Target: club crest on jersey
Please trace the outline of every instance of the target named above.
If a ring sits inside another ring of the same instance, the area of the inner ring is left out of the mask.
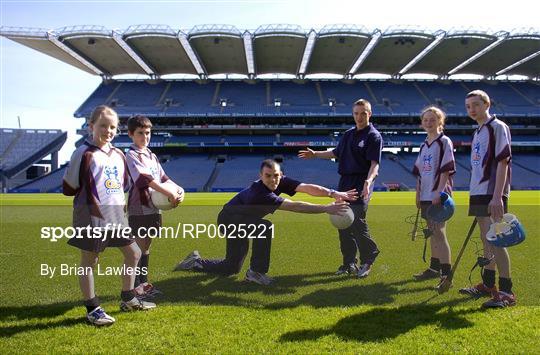
[[[423,156],[423,172],[427,173],[431,173],[433,169],[432,164],[432,155],[430,154]]]
[[[121,188],[121,184],[118,178],[118,168],[115,166],[106,166],[104,170],[104,172],[107,177],[104,184],[105,184],[106,192],[108,194],[116,193],[120,193],[122,192]]]
[[[479,165],[481,160],[480,149],[480,142],[476,142],[473,147],[473,151],[472,155],[471,162],[473,165]]]
[[[358,143],[358,147],[361,148],[362,148],[366,145],[365,144],[364,140],[362,140]]]
[[[154,179],[158,179],[159,177],[159,171],[158,169],[154,167],[150,167],[150,171],[152,176]]]

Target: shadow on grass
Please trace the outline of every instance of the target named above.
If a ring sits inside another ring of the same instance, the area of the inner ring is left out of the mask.
[[[277,277],[275,283],[269,286],[263,286],[248,282],[243,281],[243,275],[226,277],[203,273],[191,272],[188,275],[181,278],[173,278],[153,283],[156,287],[164,291],[165,295],[158,300],[175,303],[181,302],[188,303],[197,303],[205,305],[211,304],[241,306],[252,306],[261,307],[261,301],[252,301],[241,297],[247,294],[262,294],[268,296],[281,296],[294,295],[298,288],[309,286],[326,284],[343,281],[339,278],[331,278],[329,273],[324,273],[304,275],[292,275]]]
[[[85,316],[80,318],[73,318],[65,319],[57,321],[40,323],[36,324],[27,324],[8,326],[0,326],[0,337],[10,337],[17,334],[22,332],[42,330],[50,330],[54,328],[72,326],[85,323],[87,324]]]
[[[397,287],[412,282],[407,280],[390,283],[385,283],[379,282],[371,284],[359,284],[357,285],[325,290],[318,290],[308,294],[294,301],[270,304],[268,308],[274,309],[293,308],[298,306],[305,305],[317,308],[347,306],[372,305],[382,305],[389,304],[395,301],[396,294],[415,293],[433,289],[428,286],[404,289]]]
[[[44,329],[51,329],[57,327],[63,327],[86,323],[86,317],[72,318],[56,321],[46,321],[42,323],[32,324],[34,319],[49,319],[63,315],[67,312],[74,308],[81,308],[81,314],[85,314],[81,301],[74,301],[72,302],[59,302],[59,303],[23,306],[0,307],[0,321],[5,322],[17,322],[26,321],[30,324],[15,325],[11,326],[0,326],[0,337],[8,337],[22,332],[39,330]],[[107,302],[114,299],[111,297],[100,297],[102,302]]]
[[[347,341],[370,342],[382,342],[406,333],[420,326],[433,325],[446,329],[459,329],[471,327],[475,324],[468,320],[464,316],[471,313],[479,312],[481,309],[462,309],[455,311],[451,307],[463,301],[461,299],[435,305],[408,305],[397,307],[379,307],[357,314],[343,318],[330,328],[312,329],[301,330],[287,333],[280,337],[280,342],[290,342],[313,341],[325,336],[334,335],[343,340]],[[445,307],[450,307],[443,311]]]
[[[345,282],[343,277],[338,277],[331,273],[303,274],[282,276],[276,277],[276,282],[269,286],[262,286],[238,280],[234,277],[220,277],[212,274],[196,273],[191,273],[186,277],[169,279],[154,283],[156,287],[164,291],[165,295],[158,300],[173,303],[197,303],[203,305],[223,305],[261,308],[262,307],[275,310],[293,308],[304,305],[320,308],[329,307],[367,305],[382,305],[394,302],[396,294],[413,293],[433,289],[427,286],[404,289],[400,287],[413,281],[408,280],[386,283],[362,284],[360,280],[357,285],[327,289],[322,289],[326,285]],[[256,293],[271,296],[279,296],[277,302],[263,300],[244,296]],[[295,296],[303,287],[320,286],[319,289],[296,299]],[[291,298],[289,302],[286,297]]]
[[[81,301],[75,301],[71,302],[63,302],[48,304],[43,304],[27,306],[16,306],[0,307],[0,321],[13,321],[56,317],[64,314],[75,307],[83,307]],[[108,301],[105,297],[99,297],[103,302]]]

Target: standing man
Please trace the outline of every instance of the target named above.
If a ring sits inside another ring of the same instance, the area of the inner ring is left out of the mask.
[[[466,95],[465,103],[468,115],[479,125],[473,135],[471,154],[471,176],[470,185],[469,216],[473,216],[477,219],[484,248],[484,257],[491,262],[483,269],[481,282],[475,286],[460,289],[459,292],[476,298],[483,297],[493,297],[484,303],[482,307],[491,308],[502,308],[515,305],[517,301],[512,289],[510,258],[506,248],[496,247],[487,242],[486,235],[492,222],[500,222],[503,216],[507,211],[511,177],[511,136],[509,127],[503,122],[490,114],[490,98],[486,92],[479,90],[474,90]],[[499,290],[497,290],[495,283],[496,267],[499,273]]]
[[[249,248],[249,239],[253,239],[250,267],[247,271],[245,280],[262,285],[268,285],[274,280],[266,275],[269,269],[270,261],[271,242],[274,235],[273,223],[263,218],[267,215],[274,213],[277,209],[302,213],[320,213],[337,214],[342,213],[348,208],[344,200],[355,200],[357,196],[357,191],[338,192],[315,184],[305,184],[290,178],[283,176],[279,163],[269,159],[263,161],[260,168],[260,180],[253,182],[251,186],[241,191],[226,204],[218,215],[218,226],[223,230],[226,237],[226,258],[216,260],[202,259],[198,251],[194,251],[176,266],[176,270],[191,270],[228,276],[237,274],[241,269]],[[313,196],[328,196],[340,201],[336,203],[321,205],[298,201],[292,201],[279,196],[282,192],[292,197],[297,192],[303,192]],[[249,234],[255,238],[250,238],[245,234]]]
[[[374,240],[371,238],[366,220],[367,207],[374,187],[374,180],[378,174],[380,160],[383,143],[382,137],[369,121],[372,114],[371,104],[366,99],[359,99],[353,105],[353,115],[356,126],[346,131],[335,149],[327,151],[314,151],[308,148],[299,152],[298,156],[303,159],[319,158],[326,159],[332,159],[337,158],[339,162],[338,173],[340,174],[339,191],[347,191],[353,189],[362,193],[357,201],[352,202],[351,206],[355,215],[355,219],[351,227],[339,231],[340,247],[343,258],[343,263],[337,270],[336,275],[355,273],[359,278],[367,277],[377,256],[380,252]],[[357,265],[356,253],[359,251],[360,261],[360,266]]]

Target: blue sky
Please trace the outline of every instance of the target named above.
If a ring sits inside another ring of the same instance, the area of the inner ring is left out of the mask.
[[[540,32],[540,25],[537,15],[540,11],[540,3],[533,1],[515,0],[510,7],[507,1],[498,0],[487,2],[464,0],[444,1],[340,1],[131,1],[10,1],[0,0],[0,25],[53,29],[71,25],[100,25],[112,29],[126,29],[129,25],[144,24],[165,24],[177,29],[188,30],[197,24],[230,24],[242,29],[254,29],[263,24],[298,24],[305,28],[319,28],[327,24],[361,24],[371,29],[399,25],[418,25],[434,30],[456,27],[489,28],[495,30],[510,30],[517,27],[536,27]],[[69,139],[61,152],[61,161],[68,159],[74,147],[73,143],[77,138],[74,130],[82,125],[82,120],[73,118],[73,113],[100,83],[101,79],[81,71],[64,63],[11,41],[0,38],[0,109],[1,115],[0,128],[17,128],[19,116],[22,128],[55,128],[69,131]]]

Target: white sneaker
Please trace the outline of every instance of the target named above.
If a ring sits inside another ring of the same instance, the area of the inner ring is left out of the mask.
[[[129,301],[125,302],[125,301],[121,302],[120,307],[121,310],[125,312],[141,310],[146,310],[156,308],[156,304],[154,303],[141,300],[136,297],[133,297],[133,299]]]
[[[194,249],[194,251],[190,253],[187,257],[180,262],[179,262],[175,268],[175,271],[180,270],[190,270],[202,267],[200,263],[201,257],[198,251]]]
[[[92,311],[86,314],[86,316],[89,322],[97,326],[102,326],[111,325],[117,320],[111,316],[106,313],[102,308],[98,306]]]
[[[341,265],[335,273],[335,275],[353,275],[358,273],[358,267],[355,262],[347,265]]]
[[[256,272],[250,269],[248,269],[246,273],[245,280],[247,281],[256,283],[260,285],[266,285],[264,286],[271,284],[274,280],[270,277],[263,273]]]
[[[358,279],[359,278],[364,278],[368,276],[371,270],[371,264],[361,264],[357,274]]]

